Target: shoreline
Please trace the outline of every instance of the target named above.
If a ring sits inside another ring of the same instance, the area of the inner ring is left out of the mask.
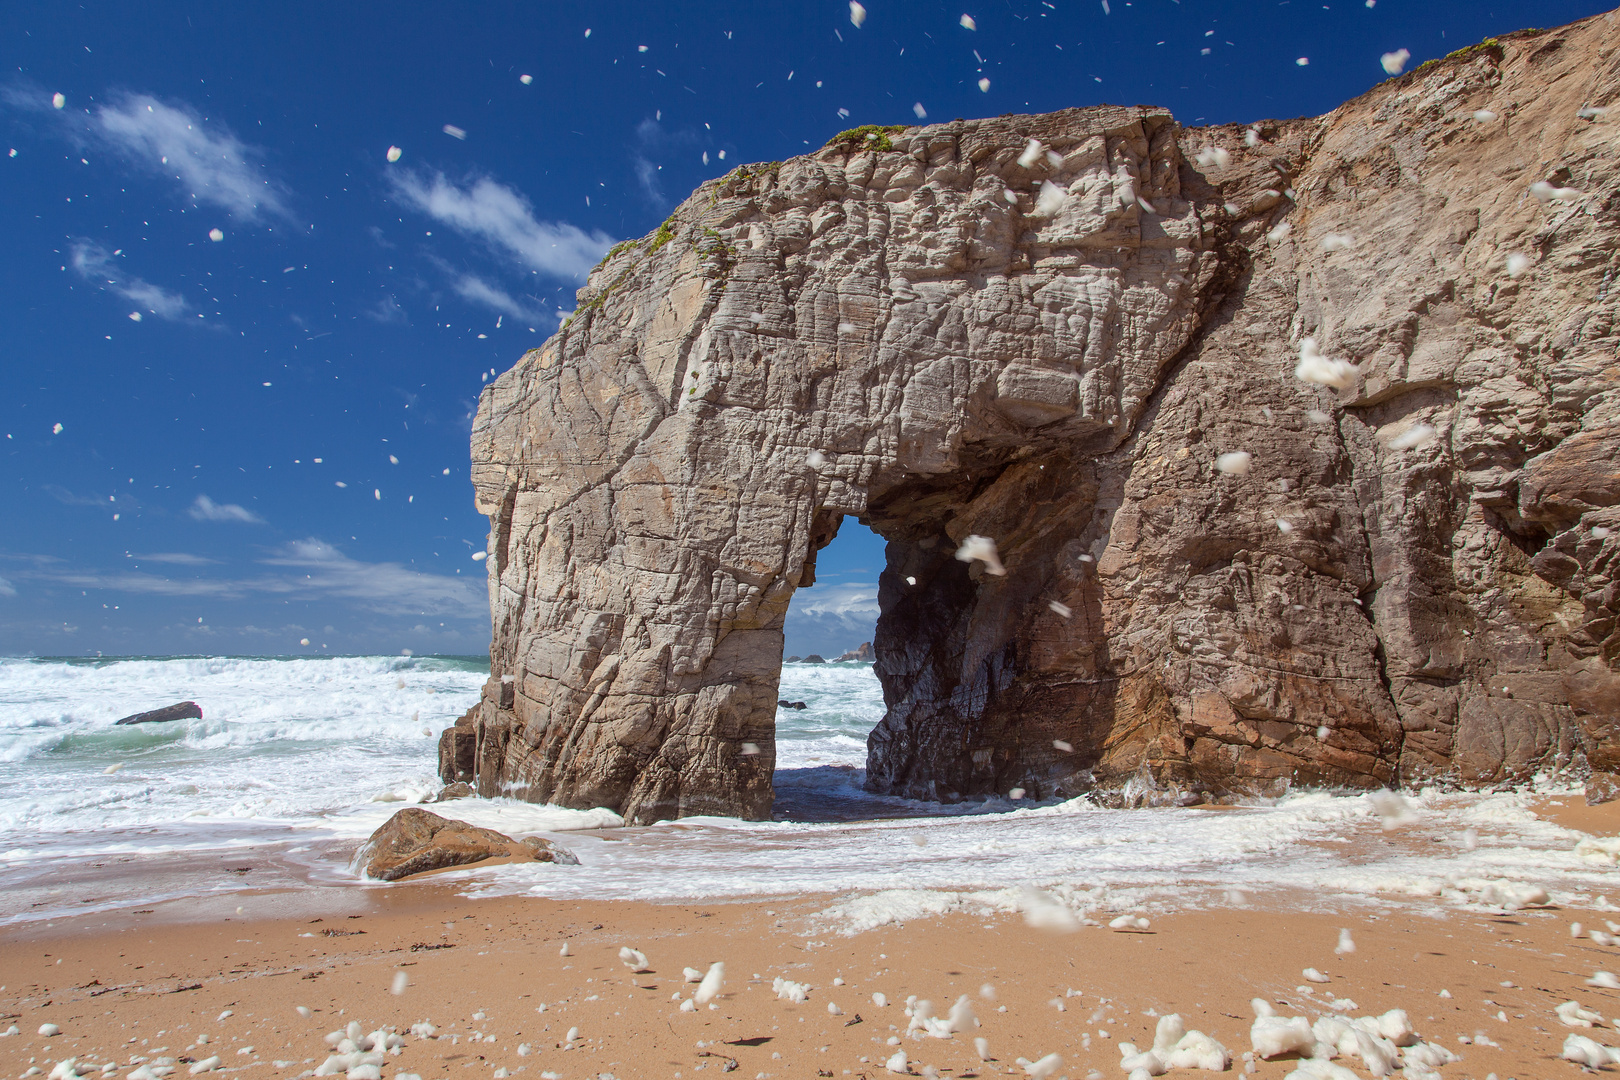
[[[648,826],[548,828],[548,809],[473,798],[423,807],[434,813],[507,832],[512,837],[540,834],[584,857],[582,870],[496,859],[436,872],[467,897],[532,895],[585,902],[632,900],[661,904],[766,901],[810,893],[908,899],[898,910],[861,913],[856,921],[899,920],[940,908],[927,897],[950,896],[952,908],[1013,910],[1017,901],[1005,883],[1086,883],[1067,900],[1080,911],[1132,900],[1157,910],[1220,905],[1231,874],[1254,874],[1245,891],[1283,893],[1322,886],[1345,907],[1378,907],[1413,892],[1448,890],[1448,899],[1465,906],[1492,880],[1540,880],[1566,902],[1585,903],[1604,892],[1602,867],[1571,856],[1567,830],[1598,837],[1620,836],[1620,801],[1589,807],[1576,791],[1540,795],[1521,793],[1447,793],[1390,832],[1383,831],[1363,800],[1306,793],[1297,802],[1251,807],[1207,806],[1112,810],[1051,805],[999,813],[894,816],[758,823],[699,818]],[[268,893],[320,895],[341,906],[381,883],[358,882],[348,861],[365,836],[403,804],[376,806],[360,831],[349,821],[315,834],[299,828],[258,829],[257,842],[236,843],[231,821],[209,821],[210,841],[185,850],[141,851],[120,834],[98,854],[44,855],[7,871],[8,911],[0,911],[0,931],[79,916],[151,908],[229,913],[228,897]],[[1198,846],[1218,843],[1223,850],[1200,853]]]
[[[1266,998],[1284,1016],[1357,1018],[1404,1008],[1419,1036],[1463,1058],[1438,1070],[1442,1077],[1546,1077],[1574,1067],[1556,1060],[1570,1032],[1620,1044],[1607,1019],[1594,1029],[1565,1028],[1552,1009],[1570,999],[1606,1018],[1620,1010],[1620,991],[1585,985],[1595,971],[1620,969],[1620,948],[1570,936],[1570,920],[1601,932],[1615,905],[1543,906],[1494,913],[1460,908],[1437,897],[1354,897],[1296,890],[1257,891],[1238,904],[1168,910],[1130,905],[1128,889],[1072,933],[1035,928],[1017,913],[959,910],[857,930],[826,915],[854,892],[690,901],[560,900],[531,896],[467,897],[476,877],[460,870],[385,884],[270,891],[248,888],[132,909],[83,914],[0,929],[0,1021],[20,1031],[0,1039],[0,1069],[20,1078],[77,1057],[77,1076],[126,1074],[166,1058],[184,1080],[198,1062],[254,1080],[307,1077],[327,1059],[326,1034],[353,1021],[402,1033],[406,1044],[378,1070],[393,1077],[680,1077],[735,1062],[740,1076],[895,1076],[885,1066],[903,1048],[909,1075],[1025,1075],[1014,1059],[1060,1054],[1070,1078],[1120,1076],[1120,1042],[1149,1046],[1159,1016],[1174,1012],[1231,1051],[1233,1075],[1279,1080],[1299,1065],[1292,1058],[1247,1063],[1252,997]],[[940,1015],[965,994],[982,1026],[944,1040],[910,1032],[904,1004],[911,995],[931,1001]],[[1535,812],[1561,825],[1608,836],[1620,831],[1620,802],[1588,808],[1576,794],[1540,799]],[[681,1010],[694,989],[681,972],[724,962],[727,982],[713,1009]],[[633,973],[618,960],[620,946],[644,951],[650,972]],[[772,986],[779,977],[809,988],[804,1003],[782,999]],[[1146,930],[1107,928],[1111,915],[1150,915]],[[1356,951],[1336,955],[1341,929],[1351,931]],[[979,1061],[975,1038],[988,1038],[992,1062]],[[435,1037],[408,1033],[423,1020],[436,1025]],[[57,1024],[60,1036],[37,1036],[41,1024]],[[1361,1059],[1338,1059],[1361,1077]]]
[[[220,1056],[218,1069],[260,1077],[308,1076],[330,1051],[322,1036],[352,1021],[405,1033],[405,1049],[383,1065],[388,1075],[480,1077],[495,1068],[530,1077],[673,1076],[736,1061],[743,1076],[889,1076],[883,1065],[902,1047],[916,1076],[925,1064],[948,1076],[1023,1075],[1012,1059],[1060,1053],[1069,1077],[1119,1075],[1120,1041],[1149,1045],[1158,1016],[1171,1012],[1223,1043],[1243,1076],[1253,996],[1271,1000],[1282,1015],[1363,1016],[1404,1008],[1420,1036],[1463,1056],[1441,1076],[1548,1076],[1572,1067],[1554,1062],[1567,1032],[1551,1009],[1572,998],[1606,1016],[1620,1009],[1620,993],[1584,986],[1592,971],[1613,968],[1620,953],[1568,935],[1570,918],[1603,926],[1586,911],[1536,909],[1492,916],[1416,901],[1372,915],[1300,911],[1300,901],[1156,915],[1145,933],[1088,926],[1069,934],[1032,928],[1017,916],[952,914],[850,935],[816,932],[812,919],[833,896],[725,903],[564,902],[525,897],[466,900],[452,883],[416,881],[356,891],[356,906],[287,913],[280,894],[239,893],[243,913],[159,923],[89,916],[0,933],[0,1011],[21,1033],[0,1040],[0,1067],[18,1076],[69,1057],[130,1072],[140,1059]],[[903,1007],[910,994],[931,1000],[939,1014],[967,995],[983,1026],[949,1039],[909,1037]],[[714,1009],[680,1010],[693,990],[680,971],[726,964],[726,986]],[[652,971],[635,975],[617,958],[621,945],[645,951]],[[807,1002],[784,1001],[772,989],[777,977],[809,986]],[[1257,1061],[1254,1076],[1281,1079],[1298,1061]],[[979,1062],[972,1038],[987,1037],[994,1062]],[[1357,950],[1335,956],[1340,930],[1348,928]],[[407,1033],[425,1019],[438,1027],[434,1039]],[[33,1034],[45,1022],[62,1028],[55,1038]],[[1615,1043],[1607,1026],[1580,1032]],[[1321,970],[1328,983],[1307,982],[1305,967]],[[1363,1075],[1360,1059],[1339,1060]]]

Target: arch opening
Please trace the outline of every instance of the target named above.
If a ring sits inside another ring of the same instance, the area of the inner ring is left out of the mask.
[[[886,715],[870,735],[866,789],[872,793],[945,803],[993,798],[1046,800],[1082,794],[1138,758],[1142,739],[1115,726],[1115,705],[1122,688],[1111,660],[1095,561],[1106,545],[1114,501],[1113,482],[1091,456],[1061,447],[1025,446],[996,453],[952,474],[908,477],[870,496],[867,518],[889,540],[885,570],[880,579],[875,672],[884,687]],[[964,538],[974,534],[994,539],[1004,574],[982,560],[964,561],[957,554]]]
[[[812,550],[784,621],[784,653],[775,720],[774,819],[798,821],[849,820],[883,815],[884,808],[863,791],[868,737],[884,714],[883,691],[873,669],[873,638],[878,615],[878,580],[885,563],[884,540],[852,516],[843,515],[815,537],[826,545]]]

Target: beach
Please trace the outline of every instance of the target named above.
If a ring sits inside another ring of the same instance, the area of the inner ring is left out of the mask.
[[[20,1077],[73,1057],[77,1075],[123,1072],[164,1060],[185,1076],[196,1066],[268,1077],[311,1075],[332,1051],[324,1037],[350,1024],[402,1033],[400,1052],[385,1056],[384,1075],[677,1076],[714,1068],[747,1076],[881,1076],[902,1048],[911,1075],[1025,1075],[1018,1061],[1060,1054],[1067,1077],[1120,1075],[1121,1042],[1150,1046],[1159,1017],[1172,1013],[1221,1042],[1243,1074],[1255,996],[1270,1001],[1281,1015],[1357,1017],[1403,1008],[1419,1038],[1461,1057],[1440,1070],[1447,1077],[1557,1076],[1576,1067],[1556,1060],[1568,1033],[1553,1008],[1572,999],[1607,1019],[1620,996],[1585,980],[1617,965],[1616,947],[1570,936],[1570,921],[1600,931],[1616,908],[1606,898],[1581,905],[1534,904],[1519,911],[1463,910],[1437,896],[1371,905],[1322,893],[1262,891],[1232,903],[1155,912],[1145,928],[1110,929],[1100,917],[1067,931],[1032,926],[1020,913],[957,911],[854,931],[828,917],[840,897],[815,894],[748,902],[666,903],[465,896],[474,869],[401,883],[286,892],[243,889],[201,905],[185,901],[10,926],[0,939],[0,1010],[19,1033],[0,1039],[0,1067]],[[980,1025],[945,1039],[908,1032],[907,999],[929,1000],[939,1015],[966,995]],[[1542,800],[1536,810],[1552,822],[1609,833],[1620,831],[1620,812],[1567,797]],[[681,1009],[694,992],[682,969],[704,971],[723,962],[726,981],[711,1008]],[[1294,1058],[1255,1061],[1252,1076],[1283,1077],[1300,1065]],[[621,947],[644,952],[647,970],[633,973],[618,957]],[[772,985],[778,978],[802,985],[805,1001],[784,1000]],[[1614,1042],[1607,1024],[1578,1031]],[[987,1038],[990,1061],[980,1061],[973,1039]],[[1355,951],[1340,952],[1347,930]]]
[[[1112,930],[1096,918],[1069,933],[1033,927],[1017,913],[949,913],[847,934],[826,924],[826,894],[734,903],[560,901],[539,897],[469,898],[450,880],[421,879],[390,887],[360,886],[305,902],[297,894],[244,890],[204,911],[182,902],[10,927],[0,939],[0,1009],[20,1033],[0,1039],[0,1068],[20,1077],[73,1057],[81,1077],[166,1060],[181,1077],[217,1057],[210,1070],[265,1077],[307,1076],[329,1057],[326,1035],[356,1022],[365,1034],[384,1027],[404,1036],[400,1052],[385,1055],[384,1076],[675,1077],[713,1069],[751,1077],[884,1076],[899,1049],[911,1075],[1026,1075],[1017,1061],[1061,1054],[1060,1076],[1120,1076],[1121,1042],[1150,1046],[1159,1018],[1172,1012],[1231,1051],[1234,1074],[1245,1074],[1254,997],[1266,999],[1284,1016],[1370,1017],[1403,1008],[1418,1036],[1462,1059],[1439,1069],[1443,1077],[1547,1077],[1576,1070],[1556,1057],[1569,1033],[1552,1009],[1570,999],[1608,1018],[1620,992],[1585,985],[1592,972],[1616,967],[1616,949],[1570,935],[1571,920],[1599,929],[1615,909],[1539,905],[1513,912],[1461,911],[1437,898],[1350,909],[1323,895],[1260,894],[1243,905],[1154,914],[1147,929]],[[944,1039],[908,1032],[907,999],[928,1000],[940,1016],[965,995],[980,1025]],[[681,972],[724,963],[725,982],[712,1007],[681,1010],[695,988]],[[1253,1065],[1257,1077],[1283,1077],[1300,1066],[1294,1056]],[[805,1001],[784,1000],[772,986],[778,978],[802,984]],[[645,953],[648,971],[632,972],[619,958],[623,946]],[[1618,816],[1575,807],[1575,815],[1612,830]],[[1607,1021],[1583,1034],[1615,1042]],[[1358,1076],[1368,1075],[1360,1059],[1339,1059]],[[981,1061],[973,1039],[987,1038],[990,1061]],[[1335,953],[1348,929],[1355,951]],[[49,1038],[35,1034],[44,1023],[62,1030]]]

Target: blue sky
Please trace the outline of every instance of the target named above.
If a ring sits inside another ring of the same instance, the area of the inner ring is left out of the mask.
[[[695,185],[738,164],[804,153],[846,127],[1118,103],[1167,105],[1188,125],[1322,113],[1385,78],[1380,54],[1407,48],[1411,66],[1492,34],[1601,12],[1597,3],[1205,2],[1198,0],[997,0],[992,4],[870,1],[858,28],[847,2],[399,5],[288,2],[266,5],[9,2],[0,8],[0,634],[0,654],[482,652],[489,638],[481,550],[486,523],[472,508],[466,437],[482,379],[507,368],[557,326],[585,272],[614,240],[650,232]],[[841,648],[869,637],[881,543],[853,523],[822,559],[821,586],[796,598],[788,652]]]

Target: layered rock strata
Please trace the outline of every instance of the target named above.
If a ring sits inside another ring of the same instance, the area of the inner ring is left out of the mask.
[[[1161,109],[1102,107],[851,134],[804,158],[737,170],[698,189],[654,236],[616,248],[592,274],[571,322],[483,391],[471,444],[478,505],[488,516],[493,676],[461,744],[480,792],[620,810],[631,822],[702,813],[768,817],[784,615],[847,514],[888,540],[874,651],[888,711],[870,739],[868,783],[876,791],[945,801],[996,793],[1266,792],[1297,783],[1371,787],[1443,777],[1482,785],[1585,759],[1601,770],[1620,769],[1614,557],[1620,550],[1615,272],[1620,259],[1620,83],[1613,16],[1485,43],[1390,81],[1322,118],[1187,130]],[[1341,391],[1293,376],[1305,337],[1358,369]],[[970,533],[995,540],[1005,576],[954,557]],[[1218,456],[1249,453],[1247,473],[1218,471]]]

